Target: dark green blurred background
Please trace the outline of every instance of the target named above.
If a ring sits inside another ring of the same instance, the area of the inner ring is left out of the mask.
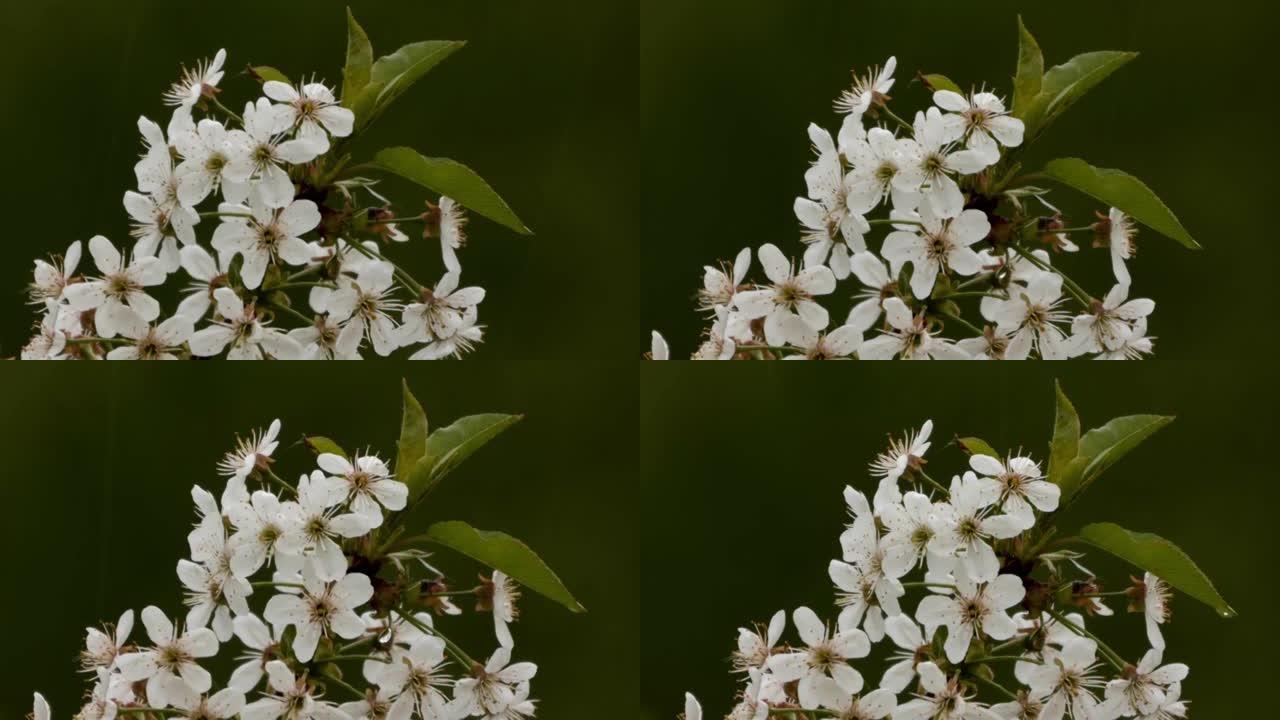
[[[534,695],[544,701],[541,717],[597,719],[600,709],[634,701],[637,682],[628,648],[636,647],[631,538],[635,406],[630,397],[587,376],[572,384],[554,380],[554,368],[519,363],[498,374],[481,370],[482,365],[418,366],[374,375],[275,363],[210,374],[207,365],[189,364],[143,373],[101,363],[98,374],[72,377],[54,365],[8,364],[0,379],[2,452],[7,458],[1,545],[5,549],[6,577],[0,599],[7,642],[21,650],[22,662],[8,663],[0,690],[0,717],[18,718],[30,711],[30,691],[43,690],[60,718],[76,711],[83,686],[74,661],[86,626],[117,618],[122,610],[154,603],[174,612],[180,599],[175,563],[188,553],[185,537],[195,519],[188,494],[193,483],[222,491],[214,465],[237,435],[282,419],[279,469],[297,474],[314,467],[309,451],[293,444],[305,433],[329,436],[349,448],[369,446],[393,458],[400,414],[400,373],[406,376],[435,427],[477,412],[525,413],[526,419],[467,460],[415,515],[410,529],[441,519],[463,519],[482,529],[500,529],[529,543],[557,572],[590,612],[578,616],[527,591],[515,631],[517,656],[540,664]],[[477,655],[493,650],[491,619],[468,615],[453,623],[463,644]],[[441,552],[437,557],[460,584],[475,576],[478,565]]]
[[[1222,717],[1257,708],[1246,689],[1273,683],[1264,639],[1276,637],[1274,551],[1278,535],[1273,511],[1280,500],[1273,463],[1275,390],[1252,381],[1178,370],[1176,363],[1085,365],[1110,372],[1062,372],[1063,364],[987,365],[913,366],[909,373],[884,364],[859,366],[860,373],[838,373],[802,367],[739,365],[715,371],[701,364],[673,367],[657,363],[644,367],[641,407],[645,489],[637,538],[640,585],[661,590],[641,618],[642,654],[643,679],[641,704],[646,718],[670,718],[689,689],[701,697],[710,718],[728,711],[735,688],[727,663],[739,626],[766,621],[778,609],[809,605],[824,617],[834,617],[834,593],[826,571],[848,514],[840,492],[847,483],[871,495],[875,486],[865,469],[892,434],[934,419],[934,444],[927,456],[931,476],[941,479],[966,469],[965,457],[949,442],[956,436],[980,436],[1000,450],[1024,449],[1043,462],[1053,422],[1053,381],[1057,373],[1088,429],[1122,414],[1176,414],[1178,419],[1114,466],[1061,518],[1066,531],[1096,520],[1168,537],[1197,561],[1240,615],[1228,621],[1187,596],[1176,597],[1165,660],[1187,662],[1192,670],[1183,688],[1196,717]],[[1094,621],[1091,626],[1131,660],[1146,650],[1141,616],[1118,613],[1115,619]],[[1121,590],[1135,569],[1093,551],[1084,564]]]
[[[1158,302],[1150,326],[1160,358],[1213,361],[1221,354],[1209,337],[1247,335],[1255,325],[1254,309],[1268,304],[1277,253],[1258,210],[1269,205],[1275,190],[1273,145],[1263,140],[1276,106],[1264,69],[1272,66],[1277,4],[1226,0],[1214,3],[1073,1],[950,3],[921,0],[812,2],[707,0],[643,3],[640,139],[644,152],[644,305],[634,344],[647,347],[647,329],[663,331],[678,358],[696,350],[701,323],[690,298],[701,285],[702,265],[733,257],[740,248],[772,242],[798,258],[802,251],[791,201],[804,191],[803,174],[812,156],[805,127],[815,121],[834,133],[840,126],[830,104],[849,83],[849,70],[899,58],[893,106],[900,115],[927,104],[927,93],[911,81],[916,71],[945,73],[964,88],[985,83],[1008,97],[1017,54],[1016,16],[1021,13],[1041,44],[1048,67],[1086,50],[1140,50],[1141,56],[1109,78],[1055,123],[1024,157],[1029,169],[1055,157],[1079,156],[1095,165],[1124,169],[1152,186],[1205,248],[1193,253],[1149,230],[1140,235],[1133,292]],[[1111,286],[1104,252],[1065,260],[1062,266],[1099,296]],[[1088,224],[1097,205],[1063,187],[1052,198],[1078,224]]]
[[[636,244],[635,202],[636,28],[630,4],[532,0],[475,1],[463,0],[349,0],[379,54],[389,54],[405,43],[428,39],[462,39],[470,43],[417,84],[355,146],[358,160],[385,146],[409,145],[428,155],[452,157],[480,172],[537,234],[527,239],[477,217],[471,224],[463,278],[489,289],[480,320],[491,329],[484,353],[495,358],[564,358],[577,356],[575,333],[591,327],[594,347],[624,348],[633,331],[637,297],[619,286],[630,282]],[[35,317],[21,303],[32,260],[100,233],[121,244],[128,239],[128,219],[120,200],[135,185],[132,168],[140,147],[135,121],[142,113],[166,125],[169,113],[159,99],[180,69],[225,47],[229,54],[223,99],[238,108],[256,92],[255,83],[237,74],[250,64],[276,66],[292,76],[314,73],[334,86],[340,83],[346,45],[345,0],[174,2],[166,0],[46,0],[5,4],[5,42],[0,45],[0,74],[9,110],[0,117],[0,137],[9,139],[0,190],[23,220],[9,233],[0,274],[0,357],[17,354]],[[391,251],[424,282],[433,283],[441,271],[438,245],[420,242]],[[420,210],[424,192],[399,180],[380,187],[406,214]],[[200,235],[207,241],[213,226],[206,220]]]

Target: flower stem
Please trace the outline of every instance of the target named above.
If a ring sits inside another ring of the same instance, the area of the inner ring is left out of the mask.
[[[1095,635],[1084,628],[1074,623],[1059,612],[1046,609],[1045,612],[1062,624],[1077,634],[1093,640],[1106,658],[1117,670],[1123,672],[1126,664],[1122,657]]]
[[[478,664],[475,660],[470,657],[461,647],[432,627],[427,626],[405,612],[400,608],[396,608],[395,612],[404,620],[419,630],[427,634],[436,636],[442,640],[452,655],[469,670]]]
[[[248,218],[253,218],[252,214],[246,213],[223,212],[219,211],[200,212],[198,216],[202,218],[223,217]]]
[[[1018,699],[1017,695],[1008,689],[996,682],[977,675],[969,676],[981,685],[999,692],[1008,698],[1015,701]]]
[[[956,291],[963,291],[991,281],[994,277],[994,273],[986,272],[975,277],[956,286]]]
[[[289,315],[302,322],[306,325],[311,325],[315,320],[307,317],[293,308],[283,304],[268,300],[266,304],[271,308]]]
[[[355,698],[364,698],[366,694],[354,687],[335,675],[327,672],[323,674],[326,679],[354,694]]]
[[[243,120],[239,115],[225,106],[214,96],[210,96],[209,99],[212,105],[232,119],[243,125]]]
[[[1009,246],[1017,253],[1042,270],[1055,273],[1059,275],[1069,290],[1086,309],[1092,305],[1092,298],[1083,288],[1065,274],[1056,268],[1045,263],[1023,248],[1016,245]]]
[[[297,491],[294,487],[274,473],[269,467],[261,469],[264,475],[274,483],[294,495],[297,496]]]
[[[949,489],[929,476],[922,468],[916,468],[913,472],[933,486],[945,495],[949,496]]]
[[[914,134],[914,126],[891,111],[887,105],[880,105],[879,110],[885,113],[889,117],[906,129],[910,131]]]
[[[901,583],[903,587],[915,587],[936,588],[953,590],[957,589],[954,585],[941,583],[921,582],[913,581]]]
[[[90,337],[84,337],[86,338],[67,339],[65,344],[74,345],[103,344],[127,344],[133,342],[127,338],[112,338]]]
[[[907,225],[922,226],[922,223],[919,221],[903,219],[883,218],[873,219],[867,220],[868,224],[873,226],[880,225]]]
[[[287,282],[277,285],[271,286],[268,290],[280,290],[300,288],[310,288],[315,287],[336,288],[335,283],[320,281],[315,282]]]
[[[958,324],[968,328],[970,332],[976,333],[980,336],[982,333],[982,328],[976,327],[974,324],[954,313],[950,313],[939,309],[938,314],[947,319],[955,321]]]
[[[972,297],[989,297],[1004,298],[996,293],[987,292],[973,291],[971,292],[953,292],[942,296],[937,299],[948,299]]]

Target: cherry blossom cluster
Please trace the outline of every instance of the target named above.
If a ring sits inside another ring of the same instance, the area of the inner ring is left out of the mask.
[[[1153,352],[1146,324],[1155,304],[1149,299],[1129,299],[1132,280],[1128,264],[1135,253],[1136,223],[1115,207],[1088,225],[1069,228],[1042,188],[1027,184],[1009,154],[1024,143],[1024,122],[1010,113],[1001,97],[987,90],[932,89],[931,104],[907,121],[888,107],[897,62],[893,59],[861,76],[834,103],[843,118],[836,136],[813,123],[807,131],[816,156],[805,174],[806,196],[795,198],[794,211],[800,225],[802,258],[772,244],[761,245],[754,254],[764,277],[751,281],[752,251],[745,247],[732,262],[706,267],[698,307],[710,321],[693,359],[1063,359],[1086,356],[1102,359],[1138,359]],[[1074,232],[1091,234],[1094,246],[1107,248],[1115,283],[1099,300],[1055,265],[1055,258],[1081,250],[1070,238]],[[658,360],[670,357],[667,341],[654,331],[650,356]],[[854,301],[846,316],[830,303],[851,297]]]
[[[1187,717],[1187,702],[1180,696],[1187,665],[1167,662],[1161,626],[1169,620],[1170,587],[1149,572],[1122,591],[1104,592],[1102,582],[1081,564],[1082,554],[1050,541],[1044,519],[1059,508],[1060,488],[1043,477],[1038,461],[1021,454],[1002,459],[987,454],[971,453],[967,468],[943,486],[924,470],[932,426],[928,421],[919,431],[894,439],[869,469],[879,483],[872,499],[848,486],[843,495],[852,519],[839,538],[841,556],[827,567],[839,610],[833,624],[806,606],[790,613],[797,641],[784,641],[788,614],[779,610],[766,625],[740,629],[732,669],[744,677],[738,702],[727,717],[737,720],[763,720],[768,717],[918,720],[1060,719],[1105,720],[1124,717],[1163,720]],[[1136,662],[1127,661],[1089,628],[1093,619],[1113,616],[1108,598],[1127,600],[1129,611],[1142,614],[1150,649]],[[693,695],[686,695],[685,720],[700,720],[703,712]],[[877,680],[868,667],[873,660],[883,667]]]
[[[514,642],[509,625],[516,618],[519,589],[511,579],[497,569],[471,589],[452,590],[427,553],[398,540],[400,532],[389,532],[406,506],[409,492],[377,455],[317,454],[314,467],[289,484],[273,470],[281,426],[277,419],[268,429],[241,440],[217,466],[226,483],[219,497],[197,485],[191,491],[198,520],[188,537],[190,553],[175,568],[185,597],[185,614],[150,605],[140,611],[141,632],[134,632],[135,612],[126,610],[114,625],[88,629],[81,663],[92,684],[85,704],[74,717],[83,720],[110,720],[115,717],[267,720],[464,719],[520,720],[534,715],[529,685],[538,668],[531,662],[512,662]],[[462,615],[464,599],[474,600],[477,612],[490,615],[496,647],[483,662],[475,660],[439,630],[440,619]],[[220,654],[237,658],[229,678],[216,680],[204,666]],[[48,703],[37,693],[34,714],[37,720],[50,718]]]
[[[86,242],[91,263],[81,261],[84,247],[76,240],[63,255],[36,261],[30,299],[42,314],[35,333],[20,355],[25,359],[161,359],[226,357],[230,359],[359,359],[369,346],[379,357],[412,347],[411,359],[459,358],[483,339],[477,310],[486,293],[479,287],[461,287],[457,249],[464,245],[466,218],[457,202],[443,196],[420,215],[398,218],[368,178],[340,176],[348,157],[342,146],[353,134],[356,116],[324,83],[260,78],[262,94],[234,113],[220,99],[226,53],[220,50],[214,59],[187,70],[164,96],[174,111],[166,127],[144,117],[138,123],[144,151],[135,168],[137,188],[124,193],[123,205],[132,223],[132,247],[126,249],[99,235]],[[400,225],[422,224],[424,237],[438,238],[445,272],[433,286],[424,286],[383,254],[383,247],[411,240]],[[181,296],[168,312],[153,295],[165,285]]]

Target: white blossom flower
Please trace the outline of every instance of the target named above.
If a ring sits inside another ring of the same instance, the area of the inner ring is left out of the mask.
[[[90,627],[86,629],[85,649],[81,653],[81,666],[84,671],[95,671],[100,668],[113,669],[117,658],[128,641],[134,624],[134,614],[132,610],[126,610],[120,617],[114,628],[108,626],[100,629]]]
[[[931,446],[930,439],[933,427],[932,420],[926,420],[919,431],[906,433],[901,439],[891,437],[888,450],[878,455],[870,467],[872,475],[880,479],[882,483],[887,482],[896,483],[908,469],[920,466],[925,454]],[[849,494],[846,490],[845,496],[848,500]]]
[[[174,626],[159,608],[149,605],[140,614],[152,646],[144,651],[119,655],[117,665],[124,680],[132,683],[146,680],[146,696],[153,707],[169,707],[187,688],[197,693],[205,693],[212,686],[212,676],[196,662],[202,658],[214,657],[218,650],[218,641],[213,631],[206,628],[192,628],[184,632]]]
[[[1044,479],[1038,464],[1029,457],[1017,456],[1009,458],[1007,462],[1002,462],[996,458],[981,454],[970,456],[969,464],[972,469],[983,476],[996,480],[1000,486],[999,506],[1009,515],[1022,521],[1024,529],[1030,529],[1035,523],[1034,511],[1051,512],[1057,509],[1061,492],[1059,486]]]
[[[456,253],[466,242],[465,228],[467,220],[462,207],[452,198],[445,196],[441,196],[438,206],[439,218],[439,231],[442,256],[446,270],[452,273],[461,273],[461,266]]]
[[[505,709],[516,702],[518,687],[529,682],[537,674],[537,665],[531,662],[511,663],[511,648],[499,646],[474,676],[458,679],[454,687],[454,705],[459,717],[468,716],[500,717]]]
[[[53,716],[49,709],[49,702],[39,693],[35,693],[35,700],[32,704],[31,716],[33,720],[49,720]]]
[[[209,696],[205,696],[191,691],[179,692],[173,704],[180,712],[173,716],[185,720],[229,720],[236,717],[245,706],[245,694],[232,688],[227,688]]]
[[[63,291],[75,274],[81,257],[81,241],[73,241],[63,257],[51,257],[49,261],[37,259],[34,264],[34,280],[29,289],[29,295],[33,303],[43,304],[48,300],[58,300],[62,297]]]
[[[1104,706],[1112,717],[1121,714],[1128,716],[1144,716],[1156,713],[1165,701],[1168,687],[1184,680],[1190,672],[1186,664],[1178,663],[1162,664],[1163,654],[1160,649],[1150,648],[1137,666],[1126,670],[1123,677],[1111,680],[1106,684]]]
[[[214,291],[227,284],[229,269],[226,264],[217,260],[203,247],[193,244],[182,248],[180,252],[181,266],[192,279],[186,294],[180,302],[176,314],[184,316],[194,322],[204,319],[213,303]]]
[[[786,619],[786,612],[780,609],[771,618],[767,628],[757,627],[753,629],[739,627],[738,634],[737,647],[732,660],[736,672],[746,672],[752,668],[763,669],[785,629]]]
[[[680,720],[702,720],[702,709],[700,704],[695,697],[690,693],[685,693],[685,710]]]
[[[220,642],[228,642],[233,634],[232,611],[238,616],[249,612],[247,598],[252,592],[252,587],[248,581],[235,575],[228,567],[210,567],[185,560],[179,560],[177,570],[178,575],[187,592],[186,603],[190,608],[186,620],[187,628],[203,628],[212,621],[212,628]],[[229,566],[229,557],[224,555],[225,561]]]
[[[964,276],[974,275],[982,270],[981,259],[970,246],[982,240],[989,234],[991,226],[984,211],[974,209],[965,210],[950,218],[937,216],[928,205],[923,205],[920,212],[920,227],[910,231],[898,229],[888,235],[882,248],[883,257],[889,261],[892,274],[896,276],[906,263],[912,263],[913,269],[910,285],[915,297],[923,299],[930,297],[938,275],[952,272]]]
[[[1127,285],[1116,284],[1101,302],[1095,302],[1089,313],[1077,316],[1072,323],[1073,339],[1082,353],[1121,352],[1133,334],[1134,328],[1132,324],[1144,319],[1155,310],[1155,301],[1143,298],[1128,300],[1129,289]]]
[[[340,282],[340,287],[332,293],[326,303],[326,307],[331,317],[340,322],[350,320],[354,335],[357,340],[367,336],[378,354],[385,357],[402,345],[400,333],[391,317],[391,313],[401,309],[401,305],[395,298],[393,267],[389,263],[374,262],[363,268],[357,278],[343,278]],[[339,346],[344,352],[349,350],[339,342]]]
[[[1181,683],[1174,683],[1168,690],[1163,700],[1152,713],[1139,716],[1137,720],[1171,720],[1175,718],[1186,718],[1188,714],[1187,701],[1181,700]]]
[[[378,527],[383,523],[382,508],[395,512],[405,508],[409,489],[404,483],[394,479],[385,462],[375,456],[357,456],[353,462],[333,453],[321,453],[316,460],[321,469],[330,474],[330,480],[341,484],[348,494],[347,501],[352,511],[367,518],[371,528]]]
[[[319,153],[315,144],[301,139],[285,140],[280,136],[291,127],[290,117],[277,106],[273,106],[268,98],[259,98],[256,103],[246,104],[243,120],[243,130],[233,130],[226,136],[231,171],[234,177],[259,178],[254,185],[266,207],[275,209],[289,207],[295,196],[294,184],[284,166],[305,164],[315,159]]]
[[[178,356],[173,353],[181,350],[181,346],[188,341],[194,332],[194,326],[192,320],[179,314],[167,319],[158,325],[150,325],[131,309],[125,307],[118,316],[116,329],[120,337],[133,341],[115,346],[107,355],[108,360],[178,360]]]
[[[856,352],[862,341],[862,334],[857,328],[847,325],[835,329],[828,333],[814,330],[798,317],[790,316],[785,320],[789,328],[787,334],[792,345],[804,351],[802,355],[789,355],[785,359],[798,359],[818,360],[846,358]]]
[[[836,279],[845,279],[850,273],[849,259],[852,253],[866,250],[864,234],[870,231],[870,226],[861,215],[850,210],[847,204],[843,169],[839,153],[829,133],[815,125],[810,125],[809,134],[818,155],[813,164],[805,174],[808,196],[796,198],[792,207],[805,232],[801,239],[808,247],[804,255],[806,268],[828,264]]]
[[[1099,703],[1093,692],[1103,686],[1101,678],[1095,674],[1097,644],[1091,639],[1079,637],[1066,642],[1061,650],[1051,647],[1044,650],[1044,663],[1017,662],[1015,666],[1015,674],[1044,704],[1040,717],[1044,720],[1061,720],[1069,710],[1072,718],[1099,719]]]
[[[928,497],[918,492],[909,491],[902,495],[900,502],[886,502],[879,509],[879,517],[887,531],[882,541],[882,548],[884,556],[883,566],[886,573],[898,579],[919,565],[929,553],[940,554],[943,550],[937,527],[938,521],[932,503]]]
[[[256,430],[247,438],[237,438],[237,448],[225,454],[218,464],[218,469],[221,474],[229,478],[237,477],[242,479],[252,472],[259,464],[269,462],[272,455],[279,446],[278,438],[281,427],[280,419],[274,419],[265,432]]]
[[[282,104],[282,116],[289,126],[298,128],[298,137],[312,145],[318,153],[326,153],[330,148],[329,136],[348,137],[354,129],[354,112],[341,106],[331,90],[321,83],[309,83],[302,86],[300,90],[286,83],[278,81],[267,81],[262,87],[266,96]]]
[[[935,507],[939,521],[939,541],[943,547],[952,548],[959,552],[960,564],[974,582],[987,582],[995,579],[999,569],[999,562],[989,540],[1016,537],[1024,528],[1022,519],[1008,514],[991,514],[988,509],[1000,501],[1002,491],[1001,484],[994,479],[977,477],[974,472],[965,472],[963,477],[958,476],[952,479],[949,500]]]
[[[293,266],[310,264],[313,256],[311,247],[300,237],[318,227],[322,217],[315,203],[310,200],[296,200],[283,209],[271,209],[257,196],[250,198],[250,207],[232,204],[221,205],[219,211],[233,216],[224,216],[213,237],[212,245],[225,259],[239,253],[243,259],[241,276],[246,288],[253,290],[260,286],[268,266],[282,262]]]
[[[968,359],[967,355],[953,344],[929,332],[924,315],[913,316],[906,304],[899,297],[890,297],[881,302],[890,329],[875,338],[864,340],[858,350],[859,358],[865,360],[888,360],[896,357],[915,360],[951,360]]]
[[[160,315],[160,304],[148,295],[145,288],[162,284],[166,275],[157,258],[135,257],[129,263],[105,237],[97,236],[89,240],[89,250],[101,275],[98,279],[70,284],[63,290],[63,298],[75,312],[94,311],[94,324],[99,335],[106,338],[115,337],[127,321],[126,310],[131,309],[146,322],[155,321]]]
[[[841,720],[879,720],[890,717],[897,705],[896,694],[886,689],[878,689],[864,695],[856,695],[841,696],[833,709],[837,711]]]
[[[665,361],[670,359],[670,351],[668,343],[662,335],[657,331],[651,331],[651,349],[647,356],[649,360]]]
[[[1154,352],[1154,338],[1147,335],[1148,322],[1146,317],[1135,319],[1128,335],[1120,345],[1115,350],[1107,350],[1094,357],[1100,360],[1138,360]]]
[[[1000,155],[999,146],[1016,147],[1023,142],[1024,122],[1009,115],[1001,99],[995,94],[988,92],[973,93],[968,98],[951,90],[939,90],[934,93],[933,100],[942,109],[950,112],[944,116],[944,122],[966,141],[967,148],[981,154],[989,165],[998,162]]]
[[[931,644],[932,633],[926,638],[919,625],[908,615],[904,613],[886,619],[885,633],[899,650],[890,655],[889,660],[893,662],[885,671],[880,682],[880,687],[896,694],[904,691],[916,676],[917,667],[928,654]]]
[[[398,647],[393,649],[389,663],[370,663],[366,671],[366,676],[372,675],[370,680],[397,697],[388,714],[389,719],[408,718],[414,712],[422,720],[452,720],[453,713],[443,689],[453,687],[453,679],[444,674],[445,657],[445,642],[438,637],[428,636],[413,643],[407,650]]]
[[[882,69],[878,67],[872,68],[863,76],[854,75],[853,86],[848,90],[844,91],[835,104],[836,112],[860,117],[879,101],[885,100],[894,83],[893,74],[896,68],[896,57],[890,57]]]
[[[178,198],[182,206],[194,207],[220,188],[228,203],[243,203],[249,196],[248,184],[251,168],[246,164],[233,162],[232,151],[226,127],[220,122],[209,119],[203,119],[194,125],[186,128],[171,139],[183,159],[174,172],[178,180]]]
[[[830,561],[828,570],[829,576],[838,589],[836,603],[841,609],[837,622],[838,628],[842,631],[861,627],[871,641],[877,642],[883,638],[885,618],[900,614],[898,599],[906,593],[900,581],[884,573],[882,554],[878,548],[872,557],[866,561],[853,564],[835,560]]]
[[[244,305],[234,291],[229,288],[223,287],[213,291],[219,322],[193,333],[188,343],[193,355],[204,357],[218,355],[230,345],[228,360],[261,360],[265,355],[281,360],[300,359],[304,351],[297,342],[278,330],[267,325],[259,319],[253,304]]]
[[[1012,335],[1005,350],[1005,357],[1009,359],[1026,359],[1034,348],[1044,360],[1067,359],[1074,348],[1059,325],[1068,321],[1068,315],[1060,309],[1062,302],[1062,277],[1056,273],[1041,272],[1036,274],[1025,288],[1017,285],[1010,285],[1008,299],[984,303],[984,316],[997,323],[998,330]]]
[[[989,710],[966,698],[961,687],[957,682],[949,681],[946,676],[934,662],[922,662],[918,668],[921,688],[926,692],[896,708],[892,713],[893,720],[999,720],[999,717]]]
[[[924,202],[920,204],[921,211],[928,207],[939,218],[953,218],[959,216],[964,204],[963,195],[952,175],[970,175],[988,167],[987,157],[972,149],[956,150],[953,145],[958,138],[957,128],[950,126],[936,107],[930,107],[927,112],[917,114],[914,124],[914,138],[903,142],[901,146],[905,160],[901,171],[903,186],[917,189],[922,193]]]
[[[825,329],[830,321],[826,310],[812,298],[833,292],[837,283],[831,270],[823,266],[809,267],[795,274],[791,264],[778,248],[770,243],[760,247],[757,255],[772,285],[764,289],[739,292],[735,299],[736,306],[746,319],[765,318],[765,335],[769,345],[785,345],[789,339],[785,319],[791,316],[799,317],[809,327],[816,330]]]
[[[351,718],[332,704],[314,699],[311,686],[305,678],[296,678],[285,663],[279,660],[272,660],[266,664],[269,686],[273,693],[243,707],[240,714],[241,720],[276,720],[283,717],[287,720],[351,720]]]
[[[200,222],[199,214],[185,205],[161,203],[151,196],[129,191],[124,195],[124,205],[133,222],[130,235],[135,238],[134,255],[140,257],[157,257],[166,272],[174,272],[180,265],[179,243],[188,247],[196,242],[194,226]]]
[[[1109,211],[1108,217],[1103,221],[1107,232],[1107,239],[1110,250],[1113,271],[1117,284],[1129,286],[1133,280],[1125,262],[1133,257],[1137,251],[1136,242],[1137,228],[1132,218],[1123,212],[1113,207]]]
[[[228,517],[237,531],[227,542],[231,550],[230,567],[237,577],[249,577],[274,557],[280,567],[290,573],[301,570],[301,557],[280,550],[280,543],[286,536],[296,531],[301,524],[300,508],[295,504],[282,504],[276,495],[259,489],[253,492],[248,502],[234,503],[226,508]]]
[[[998,641],[1007,640],[1014,635],[1016,628],[1012,619],[1006,611],[1022,601],[1025,593],[1022,581],[1018,576],[1009,574],[1000,575],[988,583],[978,584],[964,572],[958,572],[955,578],[955,590],[952,596],[932,595],[922,600],[915,616],[930,632],[941,626],[947,627],[948,633],[944,648],[948,659],[955,664],[961,662],[967,654],[972,638],[984,635]]]
[[[350,572],[335,582],[325,582],[314,574],[303,572],[303,591],[299,594],[277,594],[268,601],[263,617],[279,630],[290,625],[294,626],[297,633],[292,646],[293,651],[300,662],[310,662],[320,639],[332,635],[349,640],[364,635],[365,626],[354,610],[369,601],[373,594],[373,588],[368,575]]]
[[[859,252],[851,259],[851,272],[867,290],[856,295],[859,300],[849,313],[846,323],[864,333],[871,329],[879,319],[882,313],[882,302],[896,293],[896,283],[889,274],[888,268],[884,262],[871,252]]]
[[[1162,579],[1149,572],[1145,572],[1140,586],[1141,590],[1141,600],[1148,640],[1152,648],[1163,651],[1167,647],[1159,626],[1167,622],[1170,616],[1170,602],[1172,595],[1169,585]]]
[[[281,633],[272,629],[257,616],[250,612],[236,617],[233,621],[235,636],[246,649],[237,659],[241,662],[232,673],[227,686],[247,694],[257,688],[264,675],[267,664],[280,654]]]
[[[347,490],[342,483],[329,478],[319,469],[309,475],[302,475],[298,481],[296,506],[301,518],[288,533],[278,540],[278,549],[291,555],[304,554],[317,581],[335,581],[344,577],[348,562],[335,538],[350,538],[364,536],[371,528],[368,517],[357,513],[337,514],[334,508],[347,498]]]
[[[799,607],[792,613],[793,622],[806,648],[800,651],[773,655],[766,664],[771,673],[782,682],[798,681],[798,694],[801,706],[806,709],[835,706],[842,695],[859,692],[864,684],[861,674],[848,664],[848,660],[864,657],[870,653],[870,642],[863,631],[855,629],[842,630],[832,635],[813,611],[806,607]]]
[[[477,324],[478,316],[477,308],[473,306],[466,309],[462,318],[462,322],[449,337],[432,341],[410,355],[409,360],[438,360],[450,357],[460,359],[466,354],[473,351],[478,344],[483,341],[484,326]]]
[[[902,141],[884,128],[874,127],[867,130],[864,137],[861,133],[841,133],[843,154],[853,167],[845,178],[846,202],[853,212],[865,214],[875,208],[886,198],[891,199],[894,208],[903,211],[915,210],[919,204],[919,187],[911,184],[913,177],[902,172],[908,154],[904,153]]]
[[[204,96],[214,94],[224,75],[223,69],[226,59],[226,49],[220,49],[212,61],[202,61],[192,68],[182,67],[182,77],[164,94],[166,104],[189,110]]]
[[[734,298],[743,282],[751,264],[751,249],[747,247],[739,251],[732,266],[724,265],[720,267],[704,266],[703,289],[699,291],[699,309],[703,311],[712,311],[718,307],[727,307],[733,305]]]
[[[489,582],[492,587],[491,603],[495,634],[499,642],[500,646],[509,648],[515,645],[509,628],[509,624],[516,621],[519,615],[518,602],[521,596],[518,585],[506,573],[495,569]]]
[[[404,307],[403,322],[399,335],[401,344],[405,345],[449,338],[462,326],[468,310],[480,304],[485,296],[485,289],[475,286],[458,288],[460,277],[457,272],[447,272],[433,289],[424,292],[420,302],[411,303]]]

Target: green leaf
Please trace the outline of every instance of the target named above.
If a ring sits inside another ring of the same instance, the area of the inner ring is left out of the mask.
[[[1136,415],[1116,418],[1099,428],[1092,429],[1080,437],[1078,456],[1086,461],[1075,474],[1069,473],[1060,484],[1062,491],[1062,502],[1064,506],[1076,496],[1084,491],[1104,472],[1153,434],[1173,421],[1173,416]]]
[[[1064,158],[1050,161],[1043,170],[1045,174],[1079,191],[1126,213],[1145,225],[1191,249],[1197,249],[1201,247],[1183,226],[1169,208],[1140,180],[1122,171],[1095,167],[1078,158]]]
[[[1025,135],[1027,144],[1055,119],[1064,112],[1090,90],[1115,71],[1138,56],[1136,52],[1100,51],[1081,54],[1064,64],[1053,67],[1043,76],[1039,93],[1030,100],[1019,114],[1025,125]]]
[[[963,437],[956,440],[962,451],[969,455],[986,455],[998,459],[1002,456],[989,444],[980,438],[972,437]]]
[[[1012,104],[1012,114],[1016,117],[1022,117],[1021,110],[1041,92],[1044,63],[1042,52],[1037,42],[1019,16],[1018,20],[1019,36],[1019,53]]]
[[[312,436],[305,438],[305,443],[310,450],[317,455],[328,453],[337,455],[345,458],[349,457],[345,451],[335,442],[327,437],[319,436]]]
[[[523,415],[481,414],[461,418],[450,425],[432,432],[427,439],[424,459],[417,468],[418,472],[426,471],[428,475],[426,490],[435,485],[482,446],[522,419]]]
[[[964,93],[957,84],[944,75],[938,74],[923,74],[921,77],[928,87],[934,91],[941,90],[949,90],[963,95]]]
[[[375,156],[374,164],[385,170],[450,198],[474,212],[522,234],[532,234],[529,230],[498,194],[481,178],[466,166],[447,158],[429,158],[408,147],[384,149]]]
[[[432,524],[423,538],[454,550],[494,569],[501,571],[531,590],[563,605],[573,612],[585,612],[585,608],[577,601],[552,570],[523,542],[502,532],[478,530],[461,521],[446,521]]]
[[[1080,422],[1077,413],[1069,399],[1063,391],[1060,383],[1055,383],[1056,405],[1053,437],[1051,441],[1048,466],[1048,480],[1061,486],[1064,482],[1069,464],[1075,459],[1079,451],[1080,433]]]
[[[288,84],[292,83],[285,74],[273,67],[267,66],[256,66],[251,68],[252,72],[260,82],[265,83],[271,81],[278,81]]]
[[[397,476],[407,484],[413,477],[413,471],[426,453],[428,437],[428,422],[422,406],[412,393],[406,381],[402,380],[403,388],[403,400],[402,423],[400,434],[397,444],[398,451],[394,469]],[[414,488],[410,486],[411,494]]]
[[[397,99],[428,72],[466,44],[460,41],[425,41],[404,46],[395,53],[378,59],[371,67],[368,84],[351,106],[357,117],[357,127],[361,128],[374,121]]]
[[[351,109],[364,89],[370,82],[373,63],[373,51],[369,38],[348,7],[347,11],[348,25],[348,44],[346,61],[343,74],[342,105]]]
[[[1098,523],[1085,526],[1080,532],[1080,537],[1089,543],[1157,576],[1173,587],[1210,606],[1224,618],[1234,617],[1236,612],[1219,593],[1209,579],[1190,558],[1187,554],[1171,542],[1154,534],[1130,531],[1114,523]]]

